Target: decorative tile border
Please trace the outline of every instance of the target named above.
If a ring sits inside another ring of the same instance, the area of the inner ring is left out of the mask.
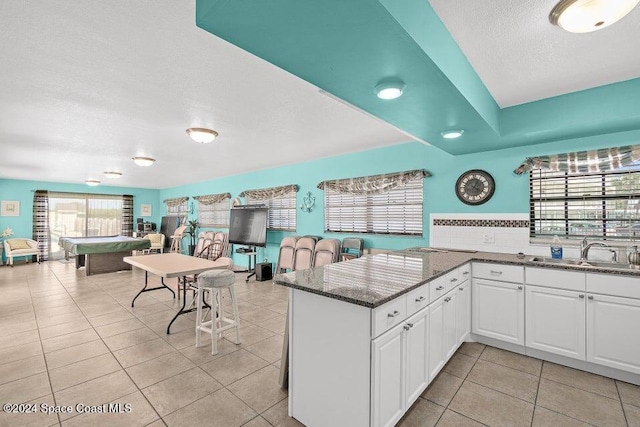
[[[481,220],[459,219],[433,219],[433,226],[446,226],[469,227],[495,227],[518,228],[530,228],[530,220]]]

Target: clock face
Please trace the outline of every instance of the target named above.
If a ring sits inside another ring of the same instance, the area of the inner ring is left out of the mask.
[[[479,205],[488,201],[492,196],[495,190],[495,182],[490,174],[481,170],[471,170],[462,174],[457,180],[455,189],[457,197],[465,204],[474,205]]]

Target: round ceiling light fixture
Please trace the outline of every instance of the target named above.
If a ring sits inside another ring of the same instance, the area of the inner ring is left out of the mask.
[[[189,135],[193,141],[203,144],[210,143],[219,135],[216,131],[210,129],[204,128],[190,128],[186,130]]]
[[[443,138],[448,139],[455,139],[460,137],[464,134],[464,130],[460,129],[456,130],[450,130],[442,131],[441,134]]]
[[[121,172],[111,171],[108,171],[104,172],[104,174],[107,178],[111,179],[115,179],[119,178],[123,175]]]
[[[98,186],[100,183],[100,181],[95,179],[89,179],[85,180],[85,183],[90,186]]]
[[[379,99],[390,100],[398,98],[403,94],[406,84],[400,80],[392,78],[388,79],[385,79],[379,82],[375,87],[375,92]]]
[[[613,24],[621,19],[632,11],[636,7],[640,0],[561,0],[552,10],[549,17],[551,23],[573,33],[584,33],[591,32],[605,28]]]
[[[154,158],[148,157],[133,157],[132,159],[136,164],[136,165],[145,167],[150,166],[156,161]]]

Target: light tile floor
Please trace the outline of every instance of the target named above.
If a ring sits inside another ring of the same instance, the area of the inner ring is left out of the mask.
[[[194,319],[192,315],[183,316],[172,326],[172,334],[166,335],[165,331],[179,304],[167,290],[143,293],[132,310],[129,303],[142,284],[144,273],[138,270],[85,277],[83,271],[76,271],[73,263],[52,261],[0,269],[0,402],[73,406],[74,412],[48,415],[41,412],[28,414],[0,414],[0,426],[101,425],[207,425],[231,427],[296,426],[302,425],[287,416],[287,394],[277,384],[288,291],[269,282],[244,282],[245,274],[238,274],[236,283],[242,327],[242,344],[238,346],[226,339],[220,342],[218,356],[210,355],[210,341],[205,340],[202,348],[194,348]],[[519,426],[625,425],[640,427],[640,387],[635,386],[474,343],[466,343],[456,354],[399,424],[405,426]],[[130,404],[131,413],[108,414],[75,412],[78,402],[87,406],[109,403]]]

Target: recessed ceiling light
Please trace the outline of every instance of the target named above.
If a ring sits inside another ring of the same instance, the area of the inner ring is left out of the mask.
[[[85,183],[90,186],[97,186],[101,183],[100,182],[99,180],[92,179],[88,179],[84,181],[86,182]]]
[[[452,130],[442,131],[441,134],[443,138],[448,139],[454,139],[458,138],[462,136],[464,132],[465,131],[461,129],[459,130]]]
[[[405,83],[397,79],[386,79],[381,81],[376,85],[375,90],[376,95],[381,99],[388,100],[396,99],[402,95],[404,90],[406,87]]]
[[[204,144],[212,142],[218,135],[218,132],[210,129],[202,128],[190,128],[186,130],[193,141]]]
[[[154,158],[146,157],[133,157],[132,160],[139,166],[144,166],[144,167],[152,165],[156,160]]]
[[[587,33],[605,28],[613,24],[621,19],[633,10],[640,0],[561,0],[553,9],[549,15],[549,19],[552,24],[559,26],[567,31],[574,33]]]
[[[114,179],[120,178],[123,174],[121,172],[111,171],[107,171],[103,173],[107,178]]]

